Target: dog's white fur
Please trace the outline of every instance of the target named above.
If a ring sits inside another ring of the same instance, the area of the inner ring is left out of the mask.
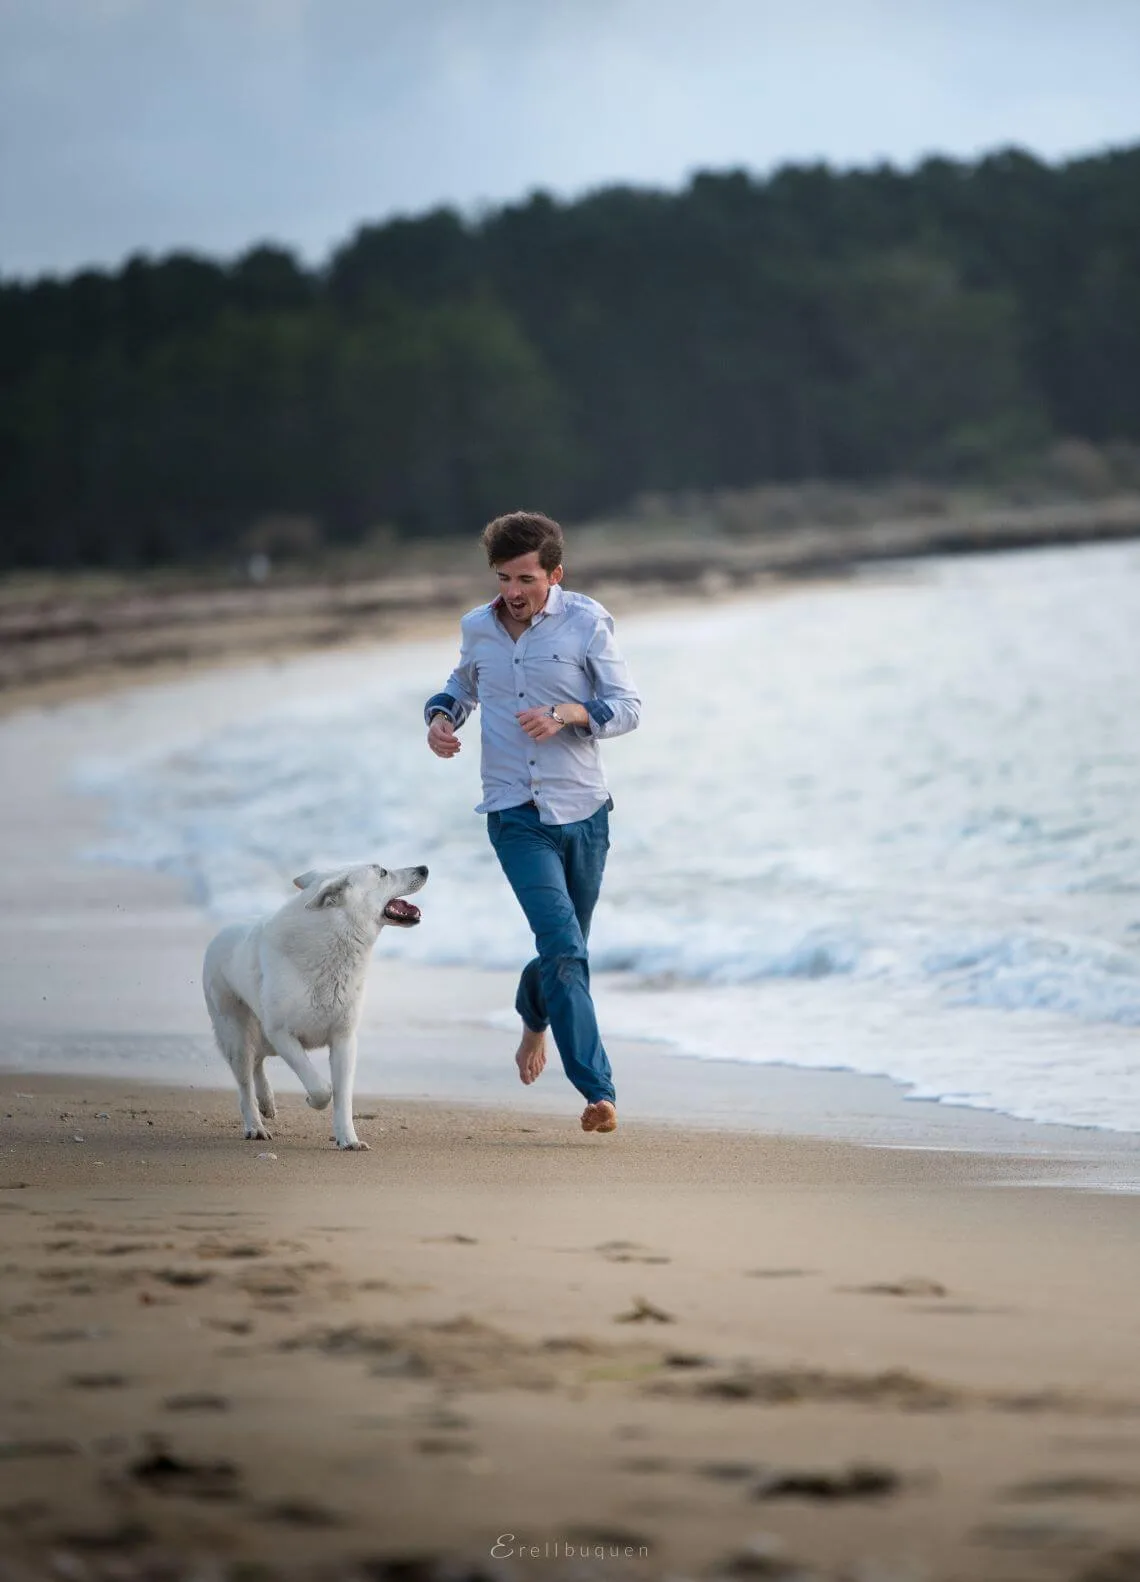
[[[375,864],[299,875],[293,882],[300,892],[271,916],[250,924],[235,924],[221,930],[206,949],[202,983],[217,1042],[236,1078],[246,1139],[270,1140],[265,1122],[276,1117],[274,1096],[263,1066],[266,1057],[279,1054],[300,1078],[312,1107],[324,1109],[332,1099],[335,1142],[341,1149],[367,1149],[353,1128],[352,1099],[357,1049],[356,1032],[362,1007],[367,968],[373,945],[385,924],[411,925],[385,913],[389,903],[420,890],[429,874],[424,866],[388,871]],[[320,1078],[305,1051],[328,1046],[332,1088]]]

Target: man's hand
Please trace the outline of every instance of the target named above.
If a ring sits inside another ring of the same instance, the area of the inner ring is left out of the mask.
[[[436,713],[431,720],[427,735],[428,744],[435,755],[446,759],[454,757],[461,750],[461,743],[450,720],[441,713]]]
[[[532,740],[539,742],[558,734],[568,724],[584,724],[587,718],[586,711],[582,705],[574,703],[560,703],[555,706],[562,717],[562,723],[552,717],[548,707],[538,707],[519,712],[516,716],[522,728]]]

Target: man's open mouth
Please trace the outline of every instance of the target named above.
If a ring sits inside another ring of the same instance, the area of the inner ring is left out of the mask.
[[[384,909],[384,917],[389,921],[404,926],[412,926],[418,924],[421,919],[420,910],[413,904],[401,898],[395,898],[387,903]]]

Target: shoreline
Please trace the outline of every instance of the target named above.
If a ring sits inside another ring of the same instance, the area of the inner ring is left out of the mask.
[[[182,675],[191,667],[211,667],[417,636],[452,628],[460,613],[485,597],[486,573],[472,548],[457,555],[453,545],[431,543],[407,545],[399,572],[362,562],[333,575],[317,567],[305,581],[294,570],[262,587],[221,582],[203,587],[192,572],[137,578],[125,591],[84,586],[80,575],[58,595],[0,589],[0,719],[30,702],[52,705],[78,693]],[[650,603],[656,608],[793,587],[806,579],[842,578],[898,561],[1140,540],[1140,495],[1118,494],[1096,501],[957,509],[941,514],[729,534],[709,520],[668,519],[648,527],[625,521],[572,528],[575,548],[567,585],[582,586],[619,614]]]
[[[0,790],[0,858],[12,904],[0,921],[0,993],[9,1007],[9,1037],[0,1054],[4,1074],[55,1071],[189,1081],[225,1090],[230,1079],[213,1047],[196,977],[203,951],[216,926],[188,899],[175,877],[81,858],[103,833],[104,802],[65,781],[71,763],[129,739],[122,694],[105,694],[57,711],[30,708],[0,725],[0,754],[13,765]],[[925,1148],[1064,1159],[1063,1179],[1134,1191],[1140,1182],[1140,1138],[1130,1133],[1015,1119],[998,1112],[909,1097],[903,1083],[854,1071],[697,1058],[654,1043],[609,1040],[620,1082],[623,1119],[637,1124],[671,1121],[719,1130],[844,1139],[882,1148]],[[373,963],[361,1037],[358,1094],[486,1105],[575,1122],[578,1099],[554,1062],[537,1087],[523,1088],[514,1069],[512,1036],[492,1023],[513,1002],[514,974],[392,964],[381,952]],[[210,671],[167,685],[164,697],[149,692],[148,719],[193,708],[217,725],[274,700],[292,670],[316,688],[332,684],[355,655],[336,653],[240,667],[228,688]],[[424,1013],[428,1003],[461,1008],[461,1015]]]

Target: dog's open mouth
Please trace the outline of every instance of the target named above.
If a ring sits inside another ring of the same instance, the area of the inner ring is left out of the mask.
[[[421,919],[420,910],[413,904],[401,898],[395,898],[388,902],[384,909],[384,917],[389,921],[404,926],[412,926],[418,924]]]

